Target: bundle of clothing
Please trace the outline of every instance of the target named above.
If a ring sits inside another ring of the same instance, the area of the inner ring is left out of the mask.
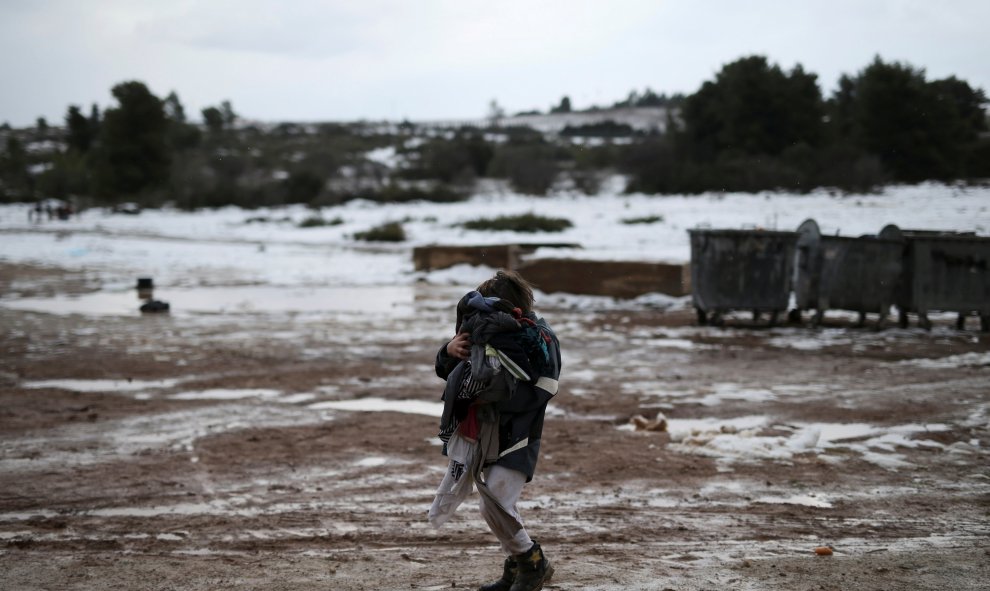
[[[450,458],[449,468],[438,490],[429,515],[430,522],[437,527],[447,521],[475,484],[489,505],[499,508],[496,527],[511,536],[523,528],[517,513],[504,509],[485,484],[484,469],[499,459],[499,418],[498,403],[511,400],[519,383],[535,384],[551,363],[549,346],[552,340],[539,324],[506,301],[471,291],[458,302],[456,332],[470,334],[471,346],[469,359],[460,361],[448,376],[443,396],[444,406],[439,435],[444,445],[444,454]]]
[[[549,363],[548,346],[550,339],[533,320],[523,315],[520,309],[497,297],[486,297],[472,290],[460,300],[457,307],[456,333],[469,333],[472,344],[470,358],[458,366],[450,375],[442,398],[445,403],[439,436],[445,446],[454,432],[460,428],[462,434],[472,440],[476,440],[478,404],[503,401],[511,398],[518,380],[523,382],[534,383],[542,368]]]

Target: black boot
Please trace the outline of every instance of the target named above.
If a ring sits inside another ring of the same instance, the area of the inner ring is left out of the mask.
[[[525,553],[514,556],[518,565],[518,573],[509,591],[538,591],[543,589],[544,583],[549,581],[554,571],[552,566],[543,553],[539,544],[534,542],[533,546]]]
[[[514,557],[509,557],[505,559],[503,566],[503,572],[501,578],[494,582],[481,586],[478,591],[510,591],[513,583],[517,575],[518,570],[518,566]]]

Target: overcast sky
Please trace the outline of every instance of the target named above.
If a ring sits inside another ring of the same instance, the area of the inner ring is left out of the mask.
[[[18,127],[31,124],[40,116],[61,124],[68,104],[112,106],[110,87],[125,80],[143,80],[159,97],[176,90],[190,116],[198,119],[200,109],[229,98],[238,113],[250,119],[310,121],[322,120],[482,118],[493,99],[509,112],[548,108],[568,94],[575,108],[609,104],[626,96],[631,89],[651,88],[658,92],[693,92],[725,64],[745,55],[761,54],[788,70],[799,63],[818,76],[824,93],[830,95],[841,73],[856,74],[876,56],[924,68],[931,79],[954,75],[990,92],[990,0],[542,0],[59,0],[0,0],[0,119]]]

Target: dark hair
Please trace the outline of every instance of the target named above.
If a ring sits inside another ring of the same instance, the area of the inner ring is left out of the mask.
[[[533,310],[534,301],[532,285],[528,282],[518,273],[514,271],[498,270],[494,276],[480,284],[477,289],[484,297],[496,297],[509,302],[526,314]]]

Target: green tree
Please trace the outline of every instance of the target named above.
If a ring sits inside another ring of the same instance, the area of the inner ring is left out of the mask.
[[[0,153],[0,199],[7,202],[27,201],[33,198],[34,182],[28,170],[28,154],[20,140],[13,136],[7,136],[4,152]]]
[[[102,119],[99,107],[96,103],[92,104],[89,118],[89,122],[94,136],[98,140]]]
[[[40,195],[66,199],[74,195],[84,195],[89,193],[89,181],[88,158],[83,154],[75,150],[69,151],[55,155],[49,168],[37,176],[36,187]]]
[[[488,113],[486,118],[490,127],[496,128],[500,126],[502,121],[506,115],[505,109],[501,107],[495,99],[492,99],[489,104]]]
[[[652,107],[663,106],[668,100],[666,95],[658,95],[651,89],[647,87],[639,99],[634,106],[643,107]]]
[[[232,129],[237,117],[237,116],[233,109],[230,100],[223,100],[220,106],[220,110],[223,120],[225,128]]]
[[[166,97],[163,102],[163,106],[165,110],[166,117],[173,122],[182,123],[186,123],[186,117],[184,107],[175,91],[171,91]]]
[[[613,108],[634,107],[663,107],[667,106],[672,107],[680,106],[686,97],[682,94],[678,93],[669,96],[664,93],[658,94],[647,86],[642,94],[635,90],[630,91],[626,99],[617,102],[612,105]]]
[[[201,111],[203,119],[209,132],[215,135],[221,133],[224,128],[224,118],[223,114],[219,108],[211,106],[205,108]]]
[[[112,93],[119,105],[107,110],[102,121],[96,158],[95,178],[98,194],[113,199],[140,192],[161,184],[168,179],[170,157],[167,140],[169,126],[162,100],[157,97],[141,82],[131,81],[113,86]]]
[[[197,127],[187,123],[184,107],[176,93],[172,91],[163,101],[163,107],[169,123],[168,142],[174,151],[180,151],[193,147],[199,144],[201,137],[201,133]]]
[[[232,129],[237,117],[229,100],[223,100],[219,106],[211,106],[204,108],[201,112],[205,123],[211,134],[216,135],[227,129]]]
[[[950,179],[965,173],[967,154],[975,149],[979,133],[986,129],[983,105],[987,102],[984,93],[953,77],[931,82],[926,81],[924,70],[902,63],[885,63],[877,56],[873,62],[854,77],[843,76],[832,99],[832,107],[836,128],[842,139],[878,157],[883,165],[896,179],[913,182],[931,178]]]
[[[80,153],[87,153],[93,144],[96,132],[87,117],[83,115],[79,107],[74,105],[70,105],[65,117],[66,129],[66,141],[70,149],[74,150]]]
[[[572,110],[571,101],[568,96],[563,96],[558,106],[551,108],[550,113],[570,113]]]
[[[764,56],[753,56],[740,59],[724,66],[713,81],[706,81],[698,91],[686,99],[683,111],[684,139],[694,157],[703,160],[712,160],[725,153],[747,155],[778,155],[790,146],[803,143],[813,146],[820,144],[823,137],[824,104],[815,74],[806,73],[799,64],[789,72],[782,71],[779,66],[769,64]]]

